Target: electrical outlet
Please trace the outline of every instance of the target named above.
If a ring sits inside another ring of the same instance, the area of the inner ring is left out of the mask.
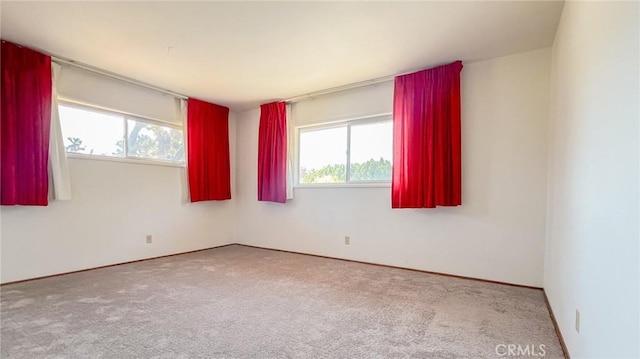
[[[146,235],[146,243],[152,243],[152,235]]]
[[[345,236],[345,245],[349,245],[350,243],[350,238],[349,236]]]
[[[575,328],[577,333],[581,332],[580,331],[580,314],[579,310],[576,309],[575,322]]]

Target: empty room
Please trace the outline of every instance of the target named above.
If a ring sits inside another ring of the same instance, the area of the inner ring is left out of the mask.
[[[113,2],[1,1],[0,227],[0,358],[640,358],[640,3],[636,1],[416,1],[409,2],[133,1]]]

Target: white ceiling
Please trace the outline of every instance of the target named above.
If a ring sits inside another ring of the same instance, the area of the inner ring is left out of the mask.
[[[258,104],[343,85],[424,68],[460,59],[469,62],[492,58],[552,45],[563,3],[555,1],[393,2],[17,2],[1,1],[1,38],[81,62],[160,87],[241,110]]]

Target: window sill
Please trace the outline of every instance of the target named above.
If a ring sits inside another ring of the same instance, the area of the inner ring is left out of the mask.
[[[391,188],[391,182],[378,182],[376,183],[355,183],[323,184],[299,184],[292,187],[295,189],[315,189],[348,188]]]
[[[177,167],[184,168],[186,164],[182,163],[177,163],[168,161],[152,160],[132,158],[104,156],[98,155],[90,155],[74,153],[66,153],[66,157],[69,158],[87,160],[95,160],[100,161],[117,162],[133,164],[150,165],[170,167]]]

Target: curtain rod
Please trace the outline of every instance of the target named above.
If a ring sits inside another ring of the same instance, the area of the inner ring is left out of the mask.
[[[187,100],[188,96],[158,87],[150,84],[113,73],[96,67],[75,61],[62,58],[50,54],[52,61],[62,65],[66,65],[78,68],[95,73],[143,87],[179,98]],[[420,69],[408,71],[397,74],[353,83],[335,87],[303,94],[282,100],[283,102],[292,103],[319,96],[362,87],[374,85],[386,82],[393,81],[398,76],[422,70]]]
[[[188,99],[188,96],[158,87],[130,78],[123,76],[83,63],[58,57],[54,55],[50,55],[53,61],[61,65],[66,65],[88,71],[143,87],[183,99]],[[308,93],[283,100],[284,102],[293,103],[310,98],[319,96],[357,88],[392,81],[397,75],[393,75],[344,85]]]
[[[288,98],[281,101],[288,103],[292,103],[311,98],[319,96],[338,92],[377,84],[392,81],[398,76],[405,75],[424,70],[429,67],[422,67],[417,69],[406,71],[396,74],[363,81],[317,91],[308,93],[301,95]],[[440,66],[438,65],[433,65],[430,67]],[[449,62],[445,62],[445,64]]]
[[[115,79],[127,82],[132,84],[150,89],[159,92],[173,96],[177,98],[184,99],[188,99],[188,97],[184,95],[171,91],[158,87],[151,85],[147,83],[136,80],[123,76],[92,66],[82,63],[71,60],[64,59],[53,55],[50,55],[53,62],[57,63],[61,65],[66,65],[74,67],[105,76]]]
[[[284,102],[288,103],[292,103],[319,96],[338,92],[377,84],[392,81],[397,75],[387,76],[378,78],[349,84],[331,88],[317,91],[293,97],[283,100]]]
[[[74,67],[133,84],[173,96],[179,98],[187,100],[188,96],[158,87],[130,78],[83,63],[58,57],[54,55],[50,55],[53,62],[63,65]],[[395,77],[400,75],[392,75],[363,81],[340,86],[312,92],[282,100],[287,103],[293,103],[310,98],[333,93],[386,82],[394,80]]]

